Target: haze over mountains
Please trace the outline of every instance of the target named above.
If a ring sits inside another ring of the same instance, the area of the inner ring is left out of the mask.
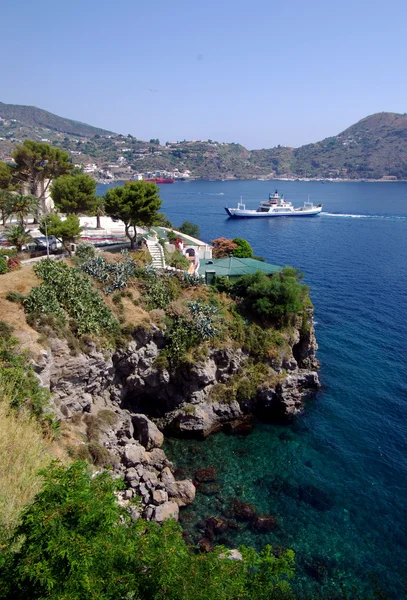
[[[190,171],[192,177],[210,179],[242,179],[284,177],[301,177],[359,179],[377,179],[386,178],[407,179],[407,114],[379,113],[366,117],[339,134],[298,148],[278,147],[250,151],[238,143],[224,143],[210,140],[169,142],[162,146],[158,140],[142,141],[130,135],[121,135],[76,121],[64,118],[35,107],[0,103],[0,160],[10,159],[13,148],[26,139],[42,140],[64,149],[70,153],[75,164],[94,165],[94,174],[98,177],[131,178],[135,172],[158,171]]]

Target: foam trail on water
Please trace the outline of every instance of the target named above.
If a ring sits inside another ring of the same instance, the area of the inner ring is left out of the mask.
[[[342,218],[368,219],[392,220],[406,221],[407,217],[403,216],[391,215],[385,216],[387,215],[376,215],[358,214],[338,213],[320,212],[321,216],[335,217]]]

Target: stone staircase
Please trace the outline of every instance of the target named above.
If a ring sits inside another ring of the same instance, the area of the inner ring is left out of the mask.
[[[152,266],[156,269],[165,269],[166,267],[163,249],[160,243],[156,241],[147,240],[147,246],[150,254],[152,258]]]

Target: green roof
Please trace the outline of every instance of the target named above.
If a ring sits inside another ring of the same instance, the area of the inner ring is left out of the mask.
[[[214,271],[217,276],[221,276],[236,277],[261,271],[268,274],[273,274],[280,271],[283,267],[270,264],[250,258],[245,258],[229,257],[228,258],[200,260],[199,274],[204,276],[207,271]]]

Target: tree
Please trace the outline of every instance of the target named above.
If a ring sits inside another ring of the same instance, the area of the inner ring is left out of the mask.
[[[96,196],[95,208],[95,212],[97,220],[96,225],[96,229],[101,229],[101,216],[105,215],[105,204],[104,197],[102,196],[98,196],[97,198]]]
[[[251,246],[248,241],[242,238],[236,238],[232,240],[237,246],[238,247],[233,250],[233,256],[240,258],[249,258],[253,257],[253,251]]]
[[[10,226],[5,232],[6,239],[11,245],[16,246],[18,252],[21,252],[23,246],[33,241],[33,239],[29,231],[25,229],[24,224]]]
[[[128,182],[124,185],[109,189],[106,193],[105,198],[105,210],[106,214],[123,222],[125,226],[125,234],[130,239],[131,248],[135,247],[137,233],[136,226],[147,227],[153,225],[158,217],[158,212],[161,206],[161,201],[157,184],[143,181],[135,181],[133,182]]]
[[[6,196],[3,201],[4,210],[7,217],[14,215],[18,218],[22,227],[24,227],[26,218],[30,215],[34,215],[38,211],[39,205],[39,201],[36,197],[29,195],[18,194],[10,192]]]
[[[65,220],[62,220],[60,216],[52,213],[43,218],[40,224],[40,232],[44,235],[53,236],[61,242],[67,252],[71,256],[71,251],[70,244],[74,243],[79,237],[82,230],[78,216],[73,214],[68,215]]]
[[[10,193],[8,190],[0,188],[0,209],[2,217],[2,222],[4,227],[5,226],[6,220],[8,217],[7,210],[7,206],[9,201],[8,197]]]
[[[6,163],[4,161],[0,161],[0,189],[7,190],[9,189],[12,182],[12,170],[10,166]]]
[[[199,226],[190,222],[191,221],[184,221],[181,226],[180,225],[179,231],[185,234],[195,238],[199,238],[200,234]]]
[[[72,170],[73,166],[70,162],[69,154],[46,143],[38,142],[31,140],[25,140],[23,144],[16,147],[12,155],[16,163],[13,175],[18,183],[24,183],[28,185],[31,194],[40,198],[44,198],[51,180],[68,173]],[[42,184],[42,188],[40,191],[40,184]]]
[[[228,257],[232,255],[237,246],[232,240],[222,237],[212,241],[211,243],[213,246],[213,254],[214,258],[221,258]]]
[[[95,214],[97,205],[96,196],[96,181],[86,174],[79,174],[71,175],[69,174],[58,177],[52,184],[50,190],[51,196],[57,209],[64,214]]]

